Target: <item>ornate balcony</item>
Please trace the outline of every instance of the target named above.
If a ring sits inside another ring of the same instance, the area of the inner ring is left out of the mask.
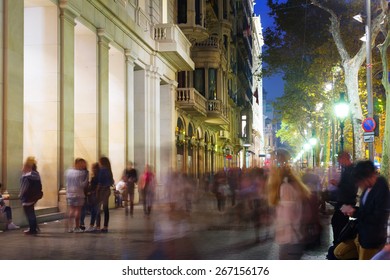
[[[177,107],[194,116],[196,116],[201,117],[199,116],[205,117],[207,116],[207,112],[206,108],[207,104],[207,100],[194,88],[178,88],[177,91],[176,103],[176,107]]]
[[[211,63],[216,67],[220,64],[221,60],[221,47],[218,36],[210,36],[209,38],[201,42],[198,42],[194,44],[192,51],[192,57],[196,64],[204,64],[205,62],[206,61]]]
[[[208,100],[207,103],[207,118],[208,116],[207,122],[212,124],[221,125],[225,125],[229,124],[229,110],[227,106],[223,104],[222,104],[221,100]]]
[[[191,47],[191,43],[177,25],[173,24],[158,24],[154,26],[153,33],[154,39],[158,44],[157,50],[180,71],[188,71],[193,70],[195,65],[190,55],[191,53],[190,49]]]

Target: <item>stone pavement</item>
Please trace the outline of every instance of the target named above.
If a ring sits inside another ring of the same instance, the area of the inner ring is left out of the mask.
[[[259,243],[254,242],[254,230],[249,225],[224,224],[224,215],[209,207],[204,209],[204,205],[195,205],[194,210],[190,217],[186,219],[173,221],[166,216],[163,211],[157,210],[149,217],[144,217],[142,207],[136,206],[134,217],[126,216],[123,208],[110,209],[109,233],[68,233],[65,228],[65,221],[61,220],[40,224],[41,232],[35,236],[25,236],[21,229],[0,233],[1,259],[12,260],[128,260],[167,259],[236,260],[277,260],[277,246],[272,239],[267,239]],[[308,260],[324,260],[330,242],[329,229],[329,217],[324,217],[324,236],[322,244],[314,250],[307,250],[303,259]],[[265,236],[265,229],[261,229],[261,236]],[[88,215],[85,223],[89,222]]]

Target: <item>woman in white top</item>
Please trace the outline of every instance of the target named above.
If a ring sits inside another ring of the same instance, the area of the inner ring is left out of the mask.
[[[75,161],[74,167],[67,170],[66,174],[66,178],[67,192],[66,194],[68,207],[68,232],[74,232],[78,233],[83,231],[80,227],[80,223],[81,209],[85,202],[85,189],[88,185],[89,181],[89,174],[87,168],[87,164],[85,160],[81,158],[77,158]],[[72,227],[73,219],[75,224],[74,228]]]
[[[303,214],[302,210],[305,199],[309,199],[311,193],[308,187],[304,185],[297,175],[295,175],[289,165],[290,155],[286,150],[280,149],[274,152],[272,165],[270,171],[268,183],[268,199],[269,205],[275,207],[275,219],[274,223],[275,229],[275,240],[279,247],[279,259],[300,259],[303,254],[303,246],[302,242],[305,234],[302,229]]]

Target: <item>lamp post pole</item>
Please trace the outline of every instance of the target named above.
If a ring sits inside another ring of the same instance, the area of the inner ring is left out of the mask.
[[[366,0],[366,12],[367,16],[366,25],[366,68],[367,90],[367,110],[368,112],[367,117],[373,117],[373,106],[372,83],[372,67],[371,44],[372,46],[371,39],[371,0]],[[372,142],[368,144],[369,156],[369,160],[373,161],[374,159],[374,143]]]
[[[345,99],[345,93],[343,92],[341,92],[339,101],[336,103],[335,110],[336,115],[340,122],[340,152],[339,150],[340,153],[344,151],[344,124],[345,120],[348,115],[349,110],[349,106]]]
[[[344,150],[344,119],[340,120],[340,152],[343,152]]]

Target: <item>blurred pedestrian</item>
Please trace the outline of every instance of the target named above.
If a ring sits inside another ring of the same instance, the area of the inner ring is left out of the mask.
[[[118,208],[124,208],[123,203],[123,201],[126,197],[127,199],[127,192],[126,177],[123,175],[121,179],[119,181],[115,186],[115,207]]]
[[[254,188],[253,187],[252,200],[252,206],[253,212],[252,216],[255,233],[255,242],[260,242],[268,238],[268,225],[266,222],[267,217],[269,213],[268,208],[268,204],[266,191],[266,187],[267,177],[264,168],[254,168],[250,171],[252,179]],[[265,234],[264,238],[260,238],[260,229],[264,224],[265,230]]]
[[[212,188],[216,198],[218,211],[223,212],[225,211],[226,200],[228,195],[229,195],[230,189],[228,184],[226,175],[225,171],[221,169],[216,173],[214,177],[213,188]]]
[[[232,199],[231,205],[234,206],[235,206],[236,202],[236,194],[239,189],[240,189],[241,171],[239,167],[233,167],[228,170],[227,178],[229,187],[230,187],[230,191]]]
[[[73,167],[69,168],[66,172],[66,184],[67,188],[66,193],[68,208],[68,212],[67,229],[70,234],[71,232],[79,233],[84,231],[80,228],[81,220],[81,210],[84,205],[85,201],[85,189],[87,188],[89,181],[89,176],[85,160],[81,158],[76,158]]]
[[[145,216],[150,216],[152,209],[152,207],[154,200],[155,193],[156,183],[155,177],[150,166],[146,165],[143,173],[140,179],[140,188],[142,192],[143,204],[143,208]]]
[[[304,203],[303,216],[303,229],[305,232],[305,238],[304,242],[306,248],[313,248],[319,245],[321,241],[322,227],[319,214],[321,203],[322,181],[320,176],[311,168],[307,168],[301,179],[304,184],[310,189],[311,195],[309,199]]]
[[[25,234],[30,235],[34,235],[38,233],[37,226],[37,221],[34,207],[37,201],[42,198],[43,194],[42,191],[42,187],[40,175],[37,169],[37,162],[34,157],[29,156],[25,161],[23,165],[22,171],[22,175],[20,181],[20,191],[19,196],[26,216],[29,224],[29,229],[24,231]]]
[[[129,212],[129,203],[130,205],[130,216],[133,217],[134,209],[134,204],[135,192],[136,184],[138,181],[138,173],[136,169],[135,170],[135,165],[130,161],[124,171],[124,175],[126,180],[127,187],[127,191],[124,195],[124,200],[125,212],[127,216]]]
[[[91,169],[92,175],[91,179],[85,194],[86,192],[86,197],[87,209],[89,209],[90,213],[90,222],[89,226],[86,230],[86,232],[92,232],[96,231],[95,223],[96,221],[98,208],[97,197],[98,175],[100,170],[99,163],[97,162],[93,164],[92,165]]]
[[[354,169],[353,174],[356,183],[362,191],[359,203],[359,207],[355,207],[345,204],[341,206],[341,211],[346,217],[357,217],[357,236],[355,239],[343,241],[335,248],[334,253],[338,259],[350,259],[369,260],[383,248],[386,242],[387,236],[387,224],[389,216],[390,202],[390,194],[387,179],[377,174],[373,161],[365,160],[357,163]]]
[[[113,174],[112,172],[110,160],[104,156],[99,159],[99,171],[97,179],[98,184],[97,189],[97,215],[96,230],[97,230],[103,233],[108,233],[109,217],[109,197],[111,193],[111,188],[114,184]],[[103,207],[104,217],[104,221],[103,228],[101,228],[101,207]]]
[[[85,222],[84,222],[87,210],[90,210],[88,205],[87,202],[87,191],[89,187],[89,173],[87,163],[83,158],[82,161],[80,163],[80,170],[83,174],[84,178],[84,184],[83,188],[84,192],[84,204],[81,208],[80,217],[80,229],[83,231],[85,231],[86,227],[85,226]]]
[[[270,206],[274,206],[276,211],[274,224],[275,228],[275,240],[279,246],[279,259],[300,259],[303,254],[304,245],[302,244],[304,236],[304,232],[302,232],[302,214],[304,200],[310,199],[311,192],[308,187],[304,185],[298,176],[294,174],[289,164],[290,156],[287,150],[279,149],[274,152],[272,162],[268,183],[268,199]]]
[[[187,175],[175,172],[171,172],[168,174],[165,191],[163,197],[159,202],[159,211],[155,213],[154,226],[154,249],[148,259],[193,259],[191,260],[198,259],[197,250],[197,246],[193,242],[191,235],[190,217],[188,201],[192,187],[191,181]]]

